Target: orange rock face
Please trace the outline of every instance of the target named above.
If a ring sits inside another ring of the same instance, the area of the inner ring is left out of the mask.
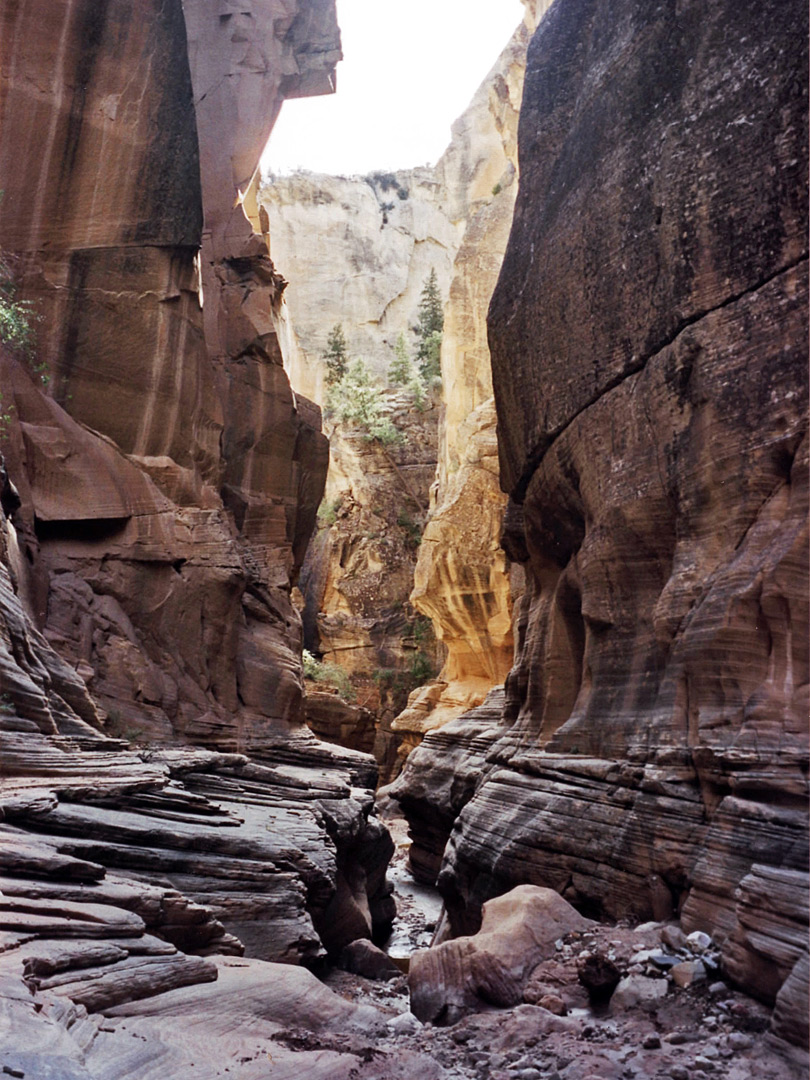
[[[3,356],[3,407],[11,416],[4,452],[23,503],[15,515],[28,569],[20,583],[40,626],[118,725],[153,739],[183,738],[219,746],[260,749],[301,719],[300,621],[288,598],[321,498],[328,457],[318,409],[293,394],[282,367],[273,321],[284,285],[239,205],[284,97],[329,90],[340,48],[332,1],[220,3],[88,3],[7,5],[0,16],[0,113],[2,117],[0,249],[9,253],[21,293],[40,315],[35,356]]]

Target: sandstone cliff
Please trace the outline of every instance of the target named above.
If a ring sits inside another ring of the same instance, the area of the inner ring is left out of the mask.
[[[807,886],[807,225],[806,10],[794,3],[649,6],[572,0],[552,6],[531,43],[520,123],[520,188],[509,246],[489,316],[502,483],[511,497],[503,543],[528,580],[516,617],[517,652],[502,713],[452,725],[427,739],[410,761],[397,790],[426,792],[411,818],[426,874],[435,869],[442,838],[422,825],[436,797],[447,825],[456,820],[439,879],[457,931],[476,926],[482,901],[522,881],[553,886],[587,910],[619,917],[680,917],[685,928],[707,930],[721,942],[729,976],[777,1006],[777,1016],[801,1013],[801,975],[808,936],[799,896]],[[447,743],[485,763],[482,781],[458,784],[445,780]],[[431,769],[448,794],[435,796]]]
[[[184,950],[247,951],[267,959],[299,962],[384,926],[393,915],[384,880],[391,840],[371,815],[375,768],[370,756],[337,751],[316,740],[304,726],[300,618],[290,599],[323,492],[328,452],[317,406],[293,393],[282,365],[275,325],[284,284],[239,206],[284,96],[329,90],[340,47],[332,0],[249,0],[245,3],[83,1],[70,4],[0,4],[0,187],[3,193],[0,241],[22,297],[39,316],[34,353],[0,346],[3,453],[10,478],[3,491],[0,649],[0,803],[5,845],[25,853],[3,867],[18,878],[14,895],[54,897],[66,879],[98,882],[93,902],[149,912],[145,923]],[[120,999],[143,996],[125,974],[108,973]],[[23,941],[40,924],[15,913]],[[59,938],[63,912],[43,907]],[[161,880],[158,893],[142,879]]]
[[[127,5],[3,8],[0,101],[2,116],[0,245],[12,258],[23,297],[33,300],[40,317],[35,358],[4,357],[3,400],[12,417],[3,452],[23,502],[15,516],[30,567],[22,584],[40,627],[83,677],[112,720],[153,739],[184,738],[232,748],[263,745],[272,726],[300,720],[300,631],[288,591],[304,552],[322,490],[327,452],[317,409],[293,394],[282,368],[273,322],[283,285],[239,206],[283,97],[324,87],[340,53],[332,3],[219,5],[143,2],[135,19]]]
[[[398,575],[387,574],[386,597],[398,576],[399,604],[409,595],[416,609],[429,617],[447,656],[438,680],[419,690],[393,724],[406,749],[418,743],[423,733],[481,702],[492,685],[504,680],[512,661],[511,608],[513,587],[498,539],[505,498],[499,490],[494,408],[485,325],[486,312],[507,241],[516,191],[517,122],[528,37],[548,3],[528,4],[526,18],[453,129],[450,146],[436,167],[352,179],[305,174],[270,178],[259,193],[273,252],[293,278],[283,306],[289,323],[282,347],[293,384],[323,403],[326,393],[322,355],[330,328],[342,323],[351,355],[362,356],[383,380],[391,363],[397,336],[414,321],[422,283],[433,268],[446,301],[436,482],[414,572],[407,552],[401,553]],[[379,652],[379,641],[391,635],[383,611],[369,636],[371,609],[362,611],[343,595],[345,579],[374,582],[378,564],[347,556],[347,529],[369,533],[369,524],[343,515],[316,549],[312,576],[306,574],[306,605],[322,609],[320,646],[350,670],[360,671],[377,646],[376,668],[389,663]],[[359,457],[337,430],[333,438],[327,496],[333,506],[341,501],[369,509],[404,497],[414,511],[395,473],[369,464],[369,451]],[[397,457],[427,507],[426,458],[417,452],[437,419],[432,409],[425,432],[416,434],[418,415],[411,418],[406,445]],[[375,477],[373,494],[361,473]]]

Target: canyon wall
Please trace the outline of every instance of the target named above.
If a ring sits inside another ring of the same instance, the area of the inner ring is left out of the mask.
[[[97,882],[93,901],[147,913],[146,923],[185,950],[238,951],[296,963],[376,931],[393,916],[384,878],[391,840],[371,815],[376,769],[369,755],[338,751],[316,740],[304,725],[300,617],[290,598],[323,494],[328,454],[318,407],[293,392],[283,368],[276,327],[284,284],[260,235],[254,234],[240,205],[284,97],[329,90],[340,51],[333,0],[248,0],[244,3],[162,0],[79,0],[70,4],[0,4],[0,247],[21,300],[38,319],[33,350],[0,345],[4,475],[0,633],[0,816],[14,895],[52,898],[69,879]],[[135,981],[109,973],[124,995],[141,996]],[[170,901],[142,884],[159,877]]]
[[[473,713],[429,737],[412,756],[396,790],[424,793],[411,815],[417,866],[435,874],[441,842],[455,820],[439,878],[456,932],[476,926],[482,902],[522,881],[553,886],[586,910],[617,918],[680,918],[685,928],[706,930],[721,943],[727,975],[788,1013],[797,1007],[808,930],[798,898],[807,887],[808,658],[807,583],[807,12],[799,3],[643,5],[633,1],[569,0],[553,5],[530,44],[519,135],[520,185],[509,246],[488,317],[502,485],[511,497],[504,524],[504,548],[526,574],[526,589],[516,612],[516,655],[502,711]],[[477,781],[447,781],[447,756],[482,764]]]
[[[259,748],[301,717],[300,630],[289,596],[320,502],[328,456],[317,409],[292,393],[282,365],[273,321],[283,288],[261,237],[255,235],[239,205],[284,97],[327,88],[340,50],[333,3],[164,4],[3,5],[0,104],[2,118],[0,247],[9,255],[20,292],[39,314],[35,356],[4,355],[3,402],[11,417],[3,451],[22,500],[14,518],[30,564],[23,586],[39,626],[82,676],[114,724],[154,740],[186,739],[226,748]]]

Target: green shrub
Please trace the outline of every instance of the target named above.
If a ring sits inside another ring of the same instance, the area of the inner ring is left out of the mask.
[[[390,419],[383,414],[383,396],[381,388],[376,385],[363,361],[359,359],[351,362],[343,377],[331,387],[327,396],[326,407],[327,415],[334,415],[340,422],[363,431],[368,439],[375,439],[385,445],[402,442],[403,438]]]
[[[340,697],[352,703],[356,697],[355,691],[345,670],[336,664],[317,660],[308,650],[303,650],[302,657],[304,677],[337,690]]]
[[[407,546],[412,549],[417,549],[421,541],[422,532],[418,523],[413,520],[406,509],[401,509],[397,517],[397,524],[402,529],[405,534],[405,541]]]
[[[317,512],[317,516],[319,523],[328,526],[334,525],[337,519],[337,513],[342,504],[342,496],[339,496],[332,501],[325,499],[321,502]]]
[[[29,358],[33,350],[35,339],[33,323],[37,320],[30,301],[16,299],[16,289],[10,264],[7,258],[0,252],[0,343],[24,357]],[[39,374],[44,369],[44,365],[40,365]]]

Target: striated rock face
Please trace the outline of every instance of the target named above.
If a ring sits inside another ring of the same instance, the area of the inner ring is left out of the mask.
[[[14,516],[25,555],[20,586],[42,631],[84,680],[116,729],[163,741],[180,738],[232,750],[267,748],[288,725],[302,722],[299,618],[288,596],[314,524],[328,460],[318,409],[293,394],[281,363],[274,323],[284,284],[237,203],[247,187],[283,97],[327,90],[340,49],[333,2],[256,0],[243,5],[144,1],[134,19],[129,3],[6,6],[0,16],[0,112],[2,116],[0,248],[10,254],[22,292],[39,314],[36,357],[2,356],[3,407],[12,415],[3,453],[23,503]]]
[[[256,0],[243,4],[82,2],[65,5],[5,5],[0,13],[0,189],[4,190],[0,245],[40,318],[35,353],[0,349],[4,459],[0,561],[0,818],[3,824],[4,927],[18,936],[8,948],[37,937],[140,938],[146,929],[161,942],[58,962],[65,970],[112,963],[110,971],[59,979],[60,992],[94,1009],[217,975],[175,951],[247,951],[256,957],[298,963],[383,931],[394,915],[384,878],[392,842],[372,813],[373,759],[321,743],[304,727],[300,619],[290,597],[323,493],[328,453],[317,407],[294,394],[284,373],[274,325],[284,284],[239,206],[283,97],[327,88],[339,53],[333,2]],[[85,883],[84,900],[69,891],[73,880]]]
[[[510,557],[523,564],[528,585],[516,616],[517,660],[507,682],[504,734],[493,744],[481,784],[456,821],[440,878],[457,931],[475,929],[483,901],[521,881],[552,886],[581,907],[617,917],[664,918],[679,912],[684,926],[714,934],[733,978],[771,1002],[783,984],[779,1015],[790,1016],[807,941],[793,891],[807,873],[807,383],[806,72],[805,12],[790,4],[668,8],[573,0],[552,7],[531,43],[520,128],[520,189],[510,243],[489,316],[502,482],[512,497],[503,540]]]

